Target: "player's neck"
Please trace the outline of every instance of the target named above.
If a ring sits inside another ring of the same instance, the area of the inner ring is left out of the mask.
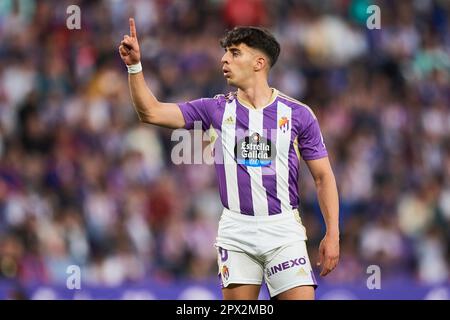
[[[273,95],[273,89],[269,87],[268,83],[266,81],[264,84],[260,84],[252,86],[245,88],[238,88],[238,92],[237,95],[239,99],[244,101],[248,104],[255,109],[258,109],[268,105]]]

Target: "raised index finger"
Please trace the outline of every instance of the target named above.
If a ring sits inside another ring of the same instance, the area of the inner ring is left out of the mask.
[[[134,19],[132,18],[129,19],[130,31],[130,36],[135,38],[137,36],[136,32],[136,28]]]

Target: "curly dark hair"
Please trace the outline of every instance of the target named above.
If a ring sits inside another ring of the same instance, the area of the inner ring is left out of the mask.
[[[232,45],[238,45],[243,43],[250,47],[255,48],[260,50],[267,55],[270,60],[270,66],[272,67],[276,62],[280,53],[280,45],[272,34],[266,29],[261,27],[245,26],[237,26],[227,32],[225,36],[220,40],[220,44],[224,49]]]

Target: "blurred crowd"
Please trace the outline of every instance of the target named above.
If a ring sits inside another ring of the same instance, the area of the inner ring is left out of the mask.
[[[384,279],[412,278],[424,284],[449,283],[450,250],[450,2],[442,0],[371,1],[361,0],[302,1],[238,0],[134,0],[74,1],[1,0],[0,8],[0,279],[12,279],[24,283],[66,283],[68,265],[80,265],[84,282],[109,286],[135,282],[149,277],[163,281],[212,278],[217,274],[216,252],[213,245],[222,208],[218,194],[214,167],[207,165],[173,165],[171,130],[139,123],[129,96],[126,68],[118,55],[119,42],[128,31],[128,17],[135,16],[145,76],[150,87],[161,102],[180,102],[230,91],[221,73],[220,61],[223,51],[218,42],[226,30],[236,25],[262,25],[270,29],[281,43],[281,56],[271,74],[270,85],[310,105],[319,119],[340,192],[341,234],[341,257],[339,267],[323,281],[338,283],[365,282],[367,266],[379,265]],[[307,228],[309,253],[314,264],[324,229],[313,180],[303,164],[299,186],[303,221]],[[66,7],[75,3],[81,8],[81,30],[68,30]],[[369,30],[366,25],[368,4],[376,4],[380,7],[381,29]]]

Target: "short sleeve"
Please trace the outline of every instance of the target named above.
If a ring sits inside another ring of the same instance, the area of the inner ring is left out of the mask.
[[[324,143],[323,138],[317,119],[314,117],[310,123],[306,127],[298,136],[298,142],[299,148],[301,155],[304,160],[313,160],[322,158],[328,156],[328,152]]]
[[[214,110],[215,100],[210,98],[201,98],[193,101],[178,103],[178,105],[183,115],[185,122],[185,129],[193,129],[195,122],[200,122],[203,130],[207,130],[211,124],[211,114]]]

